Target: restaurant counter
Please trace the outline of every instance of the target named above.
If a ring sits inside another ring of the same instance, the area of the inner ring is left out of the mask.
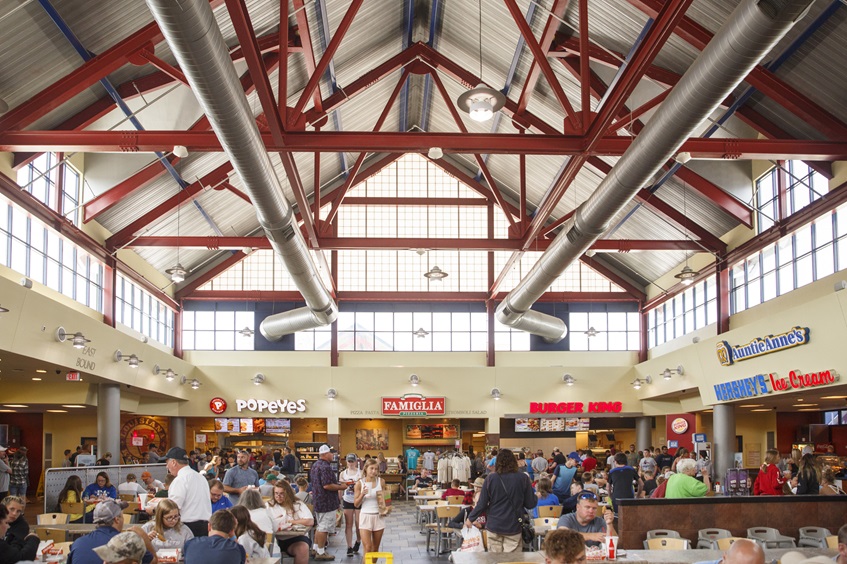
[[[774,527],[783,534],[798,539],[800,527],[813,526],[828,528],[834,535],[844,522],[844,516],[847,511],[847,496],[827,496],[811,495],[728,497],[719,495],[700,498],[674,499],[624,499],[618,501],[618,515],[617,528],[621,549],[642,549],[647,532],[656,529],[673,529],[696,546],[699,530],[707,528],[720,528],[730,530],[734,536],[746,537],[748,527]]]

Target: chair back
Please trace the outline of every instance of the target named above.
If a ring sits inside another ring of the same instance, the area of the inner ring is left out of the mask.
[[[555,527],[558,522],[558,518],[548,517],[542,517],[533,519],[534,527]]]
[[[677,531],[665,529],[655,529],[647,532],[646,539],[668,538],[681,538],[679,533]]]
[[[67,542],[67,531],[60,529],[40,528],[36,528],[35,531],[40,540],[44,541],[51,540],[55,542]]]
[[[84,503],[82,502],[76,502],[72,503],[64,502],[59,505],[63,513],[70,514],[84,514],[85,510]]]
[[[417,495],[421,496],[425,496],[434,495],[434,490],[432,489],[420,489],[417,491]]]
[[[537,508],[539,517],[553,517],[557,518],[561,516],[563,509],[561,505],[551,505],[549,506],[542,506]]]
[[[435,509],[437,519],[442,520],[446,519],[448,521],[456,517],[460,512],[461,508],[457,506],[445,505],[438,505]]]
[[[838,549],[838,539],[837,535],[826,536],[826,544],[827,548],[834,549]]]
[[[662,538],[658,538],[648,539],[646,542],[646,548],[649,550],[687,550],[689,547],[689,543],[687,539],[684,539],[672,537],[666,537]]]
[[[826,548],[826,537],[833,535],[828,529],[821,527],[803,527],[799,529],[799,540],[798,545],[801,547],[813,547]]]
[[[702,529],[698,531],[698,538],[701,539],[713,540],[717,540],[721,538],[727,538],[732,536],[731,531],[724,529],[708,528],[710,529]]]
[[[445,500],[429,500],[428,502],[427,500],[427,505],[433,505],[437,506],[446,505],[449,503]]]
[[[717,539],[716,542],[718,550],[724,551],[728,550],[734,542],[742,538],[743,537],[736,537],[732,536],[730,537],[725,537]]]
[[[138,498],[137,494],[119,494],[119,499],[130,503],[137,502],[139,498]]]
[[[46,514],[41,514],[37,515],[37,524],[40,525],[63,524],[67,524],[69,521],[69,515],[65,513],[50,513]]]
[[[446,501],[451,505],[462,505],[464,501],[464,496],[462,495],[452,495],[446,497]]]

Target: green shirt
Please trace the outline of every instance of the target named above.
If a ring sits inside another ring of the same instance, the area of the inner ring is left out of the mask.
[[[706,495],[708,491],[707,486],[702,482],[686,474],[677,473],[670,477],[666,488],[665,498],[687,498],[702,497]]]

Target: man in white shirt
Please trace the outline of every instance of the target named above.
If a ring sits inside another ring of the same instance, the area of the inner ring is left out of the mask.
[[[118,485],[118,493],[124,495],[129,495],[146,494],[148,493],[146,488],[137,483],[135,474],[129,472],[126,476],[126,481]]]
[[[208,483],[202,475],[189,467],[189,456],[183,447],[172,447],[165,455],[166,466],[169,473],[176,476],[168,490],[168,498],[178,505],[182,522],[189,528],[196,537],[208,535],[208,522],[211,516],[210,496]]]

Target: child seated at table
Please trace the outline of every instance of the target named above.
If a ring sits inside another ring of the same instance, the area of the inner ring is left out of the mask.
[[[586,548],[584,540],[581,534],[573,530],[567,529],[558,529],[550,531],[546,535],[542,547],[545,554],[545,564],[571,564],[579,562],[584,562],[586,558]]]

